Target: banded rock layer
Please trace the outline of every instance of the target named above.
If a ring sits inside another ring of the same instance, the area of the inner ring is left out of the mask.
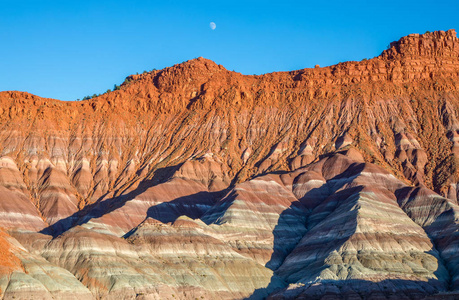
[[[158,71],[128,77],[119,90],[83,102],[63,102],[19,92],[0,92],[0,238],[0,295],[5,298],[172,299],[217,298],[221,299],[366,298],[381,299],[395,297],[411,299],[454,296],[459,288],[457,177],[459,89],[459,41],[454,30],[403,37],[379,56],[363,62],[348,62],[328,67],[250,76],[228,71],[211,61],[200,58]]]

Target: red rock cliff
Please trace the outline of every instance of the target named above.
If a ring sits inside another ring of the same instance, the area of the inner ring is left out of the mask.
[[[57,272],[85,297],[127,296],[176,294],[201,297],[245,298],[259,288],[263,298],[286,282],[298,284],[295,295],[314,293],[300,285],[313,279],[342,281],[345,276],[362,281],[368,274],[383,287],[392,286],[392,271],[402,282],[393,288],[410,294],[408,281],[415,280],[414,290],[429,294],[459,287],[456,249],[459,146],[459,41],[454,30],[404,36],[375,58],[359,62],[347,62],[327,67],[251,76],[229,71],[209,60],[198,58],[159,71],[129,76],[120,89],[87,101],[67,102],[44,98],[21,92],[0,92],[0,224],[25,246],[16,255],[32,271],[34,263],[46,265],[50,273]],[[128,277],[109,277],[101,265],[120,269]],[[309,259],[325,246],[322,259],[310,266]],[[61,290],[45,284],[47,296]],[[12,288],[8,295],[30,295]],[[10,281],[4,277],[0,282],[1,292]],[[438,228],[447,228],[448,238],[439,234]],[[328,218],[341,221],[339,231]],[[218,285],[218,292],[209,288],[209,281]],[[336,282],[330,289],[346,290]],[[233,290],[225,284],[229,281],[239,288]],[[337,253],[325,251],[332,244]],[[393,223],[386,215],[398,216]],[[328,244],[317,244],[325,236]]]

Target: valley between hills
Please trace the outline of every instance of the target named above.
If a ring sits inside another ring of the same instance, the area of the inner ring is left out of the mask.
[[[119,89],[85,101],[66,102],[17,91],[0,92],[0,299],[429,299],[458,299],[459,291],[459,40],[454,30],[409,35],[394,42],[377,57],[359,62],[351,61],[329,66],[252,76],[230,71],[208,59],[198,58],[160,70],[129,76]]]

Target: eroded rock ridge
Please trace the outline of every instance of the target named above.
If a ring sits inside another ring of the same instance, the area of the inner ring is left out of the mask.
[[[459,41],[454,30],[404,36],[377,57],[359,62],[345,62],[334,66],[252,76],[231,72],[209,60],[198,58],[161,70],[128,77],[120,89],[83,102],[64,102],[20,92],[0,92],[0,296],[6,299],[266,299],[412,299],[455,298],[459,293],[459,165]]]

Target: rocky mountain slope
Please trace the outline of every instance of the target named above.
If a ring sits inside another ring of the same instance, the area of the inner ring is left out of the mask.
[[[459,41],[454,30],[405,36],[373,59],[325,67],[252,76],[231,72],[209,60],[198,58],[159,71],[129,76],[120,89],[83,102],[65,102],[43,98],[22,92],[0,92],[0,296],[6,299],[245,299],[417,299],[441,297],[454,299],[459,293],[459,159]]]

